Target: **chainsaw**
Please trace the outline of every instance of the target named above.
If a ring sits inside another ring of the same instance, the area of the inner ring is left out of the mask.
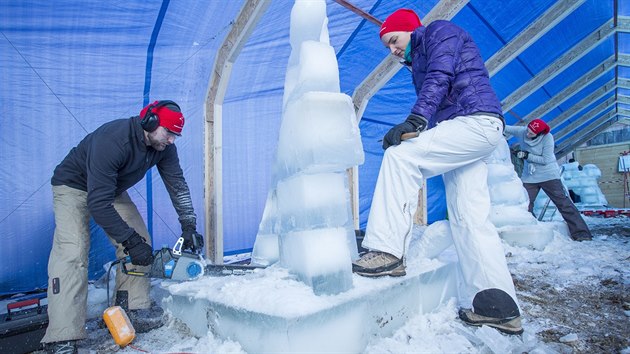
[[[120,258],[121,269],[124,274],[135,276],[180,281],[196,280],[205,275],[214,276],[242,275],[251,273],[258,269],[263,269],[266,267],[249,265],[233,264],[207,264],[202,255],[196,252],[187,250],[182,250],[184,239],[180,237],[172,249],[165,247],[154,252],[153,261],[148,271],[142,271],[137,269],[132,265],[130,257]]]

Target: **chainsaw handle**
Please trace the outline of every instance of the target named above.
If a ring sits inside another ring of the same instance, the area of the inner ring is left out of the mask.
[[[419,132],[412,132],[408,133],[403,133],[401,136],[401,141],[403,141],[418,137],[419,136]]]
[[[120,263],[121,266],[121,270],[124,274],[129,275],[145,277],[146,277],[150,276],[148,272],[143,272],[132,269],[127,268],[128,264],[132,264],[130,255],[125,257],[117,260],[116,263]]]

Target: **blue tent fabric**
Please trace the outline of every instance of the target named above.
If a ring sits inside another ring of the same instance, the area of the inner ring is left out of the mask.
[[[0,2],[0,115],[2,130],[0,134],[0,242],[0,295],[47,287],[46,267],[54,230],[50,178],[56,165],[85,135],[107,121],[137,115],[146,102],[168,98],[179,103],[187,120],[182,137],[177,140],[180,160],[193,197],[200,232],[204,232],[205,101],[215,57],[245,0],[179,1],[58,1],[29,0]],[[289,53],[289,25],[292,0],[272,1],[244,46],[233,67],[223,105],[222,170],[224,253],[229,254],[251,251],[269,188],[281,117],[284,79]],[[589,34],[613,18],[615,0],[588,0],[491,78],[493,86],[502,101]],[[359,169],[360,227],[365,228],[383,152],[379,140],[390,127],[405,118],[416,98],[409,72],[403,68],[371,98],[359,125],[366,157]],[[388,54],[378,39],[378,27],[332,0],[327,0],[330,40],[337,53],[342,92],[350,95]],[[557,1],[551,0],[528,2],[513,0],[470,0],[452,20],[470,32],[486,61]],[[629,53],[630,34],[620,32],[602,42],[510,110],[505,119],[513,124],[610,56]],[[155,248],[173,244],[181,232],[175,211],[157,171],[153,170],[145,179],[128,191],[152,230]],[[400,7],[412,8],[423,18],[439,1],[385,0],[354,0],[349,2],[381,20]],[[104,264],[114,258],[113,249],[99,226],[91,224],[90,279],[101,276]],[[617,76],[628,78],[630,70],[620,65],[580,90],[542,117],[548,122]],[[445,218],[446,210],[441,176],[428,179],[428,214],[430,222]],[[616,93],[612,93],[594,102],[556,129],[561,129]],[[619,16],[630,16],[629,0],[616,1]],[[617,95],[630,95],[628,88],[617,88]],[[607,112],[602,112],[583,127]]]

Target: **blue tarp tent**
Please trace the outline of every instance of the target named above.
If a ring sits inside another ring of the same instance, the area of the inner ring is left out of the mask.
[[[187,120],[182,137],[177,142],[181,163],[192,193],[201,232],[204,224],[205,105],[213,61],[246,0],[172,1],[7,1],[0,2],[0,100],[1,104],[0,165],[0,295],[46,288],[46,269],[54,228],[50,179],[54,167],[87,134],[105,122],[138,114],[143,105],[158,99],[170,99],[179,103]],[[565,97],[543,113],[542,118],[550,122],[571,109],[577,112],[553,127],[555,132],[575,122],[612,97],[613,101],[564,137],[568,145],[600,124],[622,118],[629,101],[615,98],[630,96],[628,57],[630,0],[533,0],[409,1],[351,0],[352,5],[381,20],[399,7],[413,8],[423,18],[434,8],[449,3],[462,5],[451,19],[469,31],[478,44],[486,61],[521,37],[529,27],[560,2],[572,5],[547,29],[524,42],[522,51],[492,75],[492,83],[504,104],[514,101],[506,112],[507,124],[517,123],[559,95]],[[225,255],[251,250],[264,207],[278,135],[285,72],[290,50],[288,39],[291,0],[272,0],[234,63],[223,106],[222,149],[223,234]],[[371,98],[359,124],[367,159],[359,169],[360,225],[365,227],[373,190],[383,152],[378,141],[390,127],[405,118],[415,98],[408,70],[401,70]],[[388,54],[378,40],[378,26],[342,5],[347,2],[327,0],[331,44],[337,52],[342,90],[350,96]],[[154,171],[129,191],[151,228],[155,246],[172,245],[181,232],[175,212],[158,174]],[[103,264],[113,259],[113,249],[100,228],[94,224],[90,258],[90,278],[100,276]],[[429,222],[445,217],[445,204],[440,177],[429,180]],[[613,63],[568,94],[563,91],[611,58]],[[592,94],[612,81],[616,86],[600,95]],[[541,84],[522,89],[542,76],[548,77]],[[509,101],[517,92],[525,92],[521,100]],[[596,38],[592,44],[580,46],[588,38]]]

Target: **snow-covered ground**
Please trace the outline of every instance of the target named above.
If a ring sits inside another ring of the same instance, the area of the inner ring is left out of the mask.
[[[464,325],[457,318],[456,301],[450,301],[432,313],[414,317],[390,337],[373,340],[366,349],[366,353],[557,353],[617,352],[629,353],[630,298],[628,294],[630,267],[630,218],[586,218],[587,222],[594,235],[594,241],[576,242],[557,232],[553,241],[542,251],[504,245],[509,266],[514,278],[523,314],[523,326],[526,332],[521,336],[507,336],[487,327],[476,328]],[[212,332],[201,338],[191,335],[187,328],[177,320],[169,317],[165,326],[147,333],[139,334],[130,347],[119,349],[104,329],[92,331],[101,334],[81,344],[80,352],[104,352],[135,353],[144,351],[155,353],[188,352],[197,353],[245,353],[239,343],[215,337]],[[98,317],[106,306],[105,291],[98,282],[90,288],[90,313]],[[414,236],[419,237],[424,228],[416,228]],[[162,296],[159,290],[154,290],[154,297]]]

